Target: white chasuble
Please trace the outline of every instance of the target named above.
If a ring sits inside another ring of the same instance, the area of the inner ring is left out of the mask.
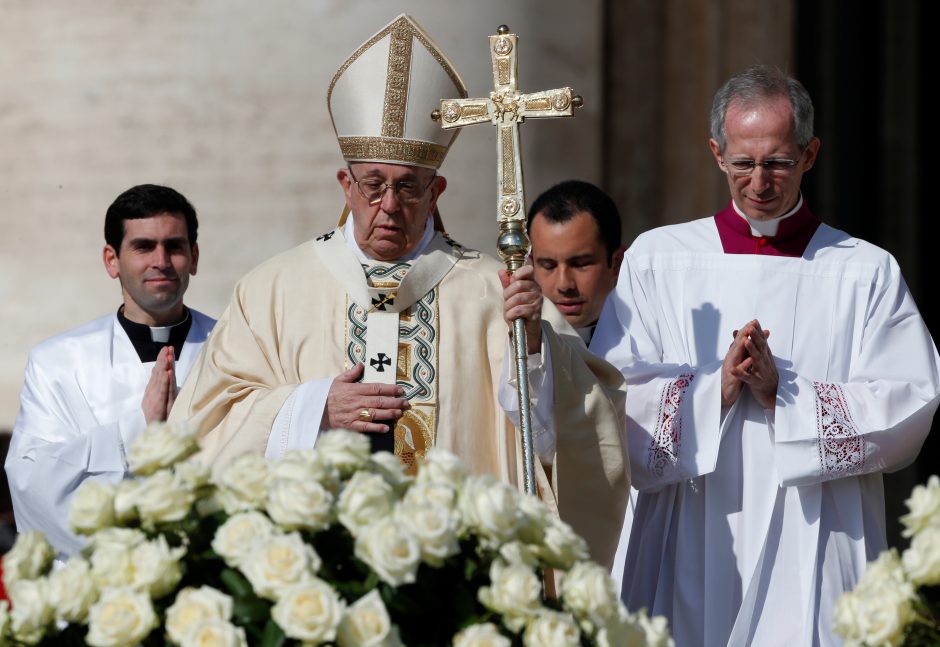
[[[140,403],[154,366],[153,362],[143,363],[114,313],[40,343],[30,353],[6,466],[19,531],[40,529],[58,550],[71,555],[84,544],[68,528],[68,512],[72,494],[85,479],[116,483],[126,475],[126,453],[128,445],[146,426]],[[215,321],[191,308],[192,324],[175,367],[177,381],[183,383]]]
[[[840,592],[853,588],[866,564],[886,546],[881,472],[900,469],[914,460],[929,429],[940,392],[940,360],[894,260],[885,251],[821,224],[801,257],[725,254],[713,218],[654,230],[639,237],[626,255],[616,291],[607,302],[590,349],[620,368],[628,385],[627,428],[633,483],[639,491],[625,564],[622,595],[628,606],[668,616],[677,645],[841,645],[832,631],[832,608]],[[720,368],[735,331],[756,317],[765,331],[780,377],[775,410],[764,411],[745,388],[729,411],[721,411]]]
[[[401,383],[413,407],[397,428],[395,440],[405,461],[432,445],[449,450],[461,458],[475,474],[489,473],[514,486],[521,486],[521,451],[518,433],[500,407],[497,397],[509,328],[503,319],[502,287],[498,275],[502,263],[457,244],[438,232],[404,271],[394,262],[364,269],[341,238],[343,231],[335,230],[273,258],[243,277],[189,381],[178,397],[172,419],[188,418],[199,428],[202,455],[217,471],[246,451],[275,456],[294,447],[312,447],[319,432],[326,396],[333,378],[361,360],[373,371],[372,377]],[[584,417],[584,411],[608,411],[613,418],[623,413],[607,399],[598,397],[596,406],[586,404],[585,397],[599,391],[597,380],[582,368],[576,374],[562,369],[561,376],[577,375],[579,384],[556,384],[555,399],[571,416],[556,422],[558,448],[551,485],[537,464],[541,497],[586,539],[596,560],[609,563],[616,547],[627,479],[619,426]],[[550,336],[552,357],[564,360],[574,353],[562,340]],[[384,333],[372,336],[376,313],[392,313]],[[548,307],[542,317],[565,326],[557,310]],[[397,348],[393,340],[397,318]]]

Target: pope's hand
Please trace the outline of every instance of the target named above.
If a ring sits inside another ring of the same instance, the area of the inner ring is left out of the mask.
[[[166,420],[175,400],[177,393],[177,388],[175,372],[175,354],[172,346],[165,346],[159,352],[149,380],[142,399],[141,406],[147,424],[154,422],[161,422]]]
[[[364,371],[364,365],[359,363],[352,368],[336,377],[329,390],[320,428],[324,430],[331,429],[345,429],[363,432],[387,432],[391,427],[379,421],[396,421],[410,406],[407,400],[402,398],[404,391],[401,386],[375,383],[356,383]],[[360,416],[363,411],[368,413],[367,417]]]
[[[525,324],[528,354],[538,353],[541,349],[541,327],[540,323],[543,300],[542,291],[534,279],[534,268],[530,265],[524,265],[518,269],[510,276],[506,270],[499,270],[499,276],[503,287],[504,307],[504,318],[511,329],[513,321],[524,318]]]

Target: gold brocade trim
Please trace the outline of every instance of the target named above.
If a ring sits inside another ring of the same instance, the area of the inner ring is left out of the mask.
[[[514,170],[513,135],[511,128],[500,128],[500,142],[502,150],[502,191],[503,195],[510,195],[516,193],[516,183]]]
[[[397,365],[396,380],[402,380],[402,381],[410,379],[411,373],[411,363],[410,346],[409,344],[400,342],[398,346],[398,360]],[[400,317],[400,319],[404,319],[404,317]]]
[[[509,85],[511,78],[511,62],[509,58],[496,58],[496,67],[498,83],[500,85]]]
[[[486,115],[488,111],[487,104],[483,103],[481,104],[467,104],[460,107],[461,111],[461,116],[469,118]]]
[[[539,97],[541,98],[530,99],[525,102],[525,106],[527,110],[546,110],[552,107],[552,103],[550,99],[546,97]]]
[[[439,168],[446,155],[448,148],[437,144],[415,140],[375,137],[339,137],[338,139],[343,157],[348,161],[383,161]]]
[[[382,136],[387,137],[402,137],[404,132],[407,99],[412,51],[412,30],[408,28],[407,22],[397,26],[391,32],[387,70],[383,113]]]
[[[436,405],[428,405],[418,404],[411,407],[398,421],[394,430],[394,452],[406,468],[406,473],[410,475],[416,475],[418,466],[418,460],[426,455],[427,450],[434,446],[436,435],[435,431],[436,427],[437,409]]]

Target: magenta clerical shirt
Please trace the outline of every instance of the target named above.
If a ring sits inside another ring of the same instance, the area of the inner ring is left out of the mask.
[[[753,235],[749,223],[737,213],[732,202],[723,210],[714,216],[724,252],[728,254],[753,254],[792,257],[801,257],[821,221],[808,209],[805,200],[799,210],[791,216],[781,220],[775,236],[767,236]]]

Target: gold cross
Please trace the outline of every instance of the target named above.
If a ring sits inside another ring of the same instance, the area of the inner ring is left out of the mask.
[[[518,64],[517,53],[518,37],[502,24],[495,35],[489,37],[494,83],[494,88],[489,98],[467,99],[442,99],[440,109],[433,111],[431,117],[447,129],[489,122],[497,128],[498,178],[497,215],[499,226],[498,251],[510,273],[523,265],[530,246],[526,230],[524,188],[520,144],[519,125],[527,117],[535,118],[572,116],[575,108],[582,106],[584,101],[570,87],[531,93],[519,93],[517,80]],[[520,429],[523,453],[523,476],[525,491],[531,495],[536,495],[535,472],[527,362],[527,346],[524,320],[518,319],[513,322],[513,340],[518,389]]]
[[[521,93],[518,88],[517,34],[510,33],[508,26],[502,25],[497,29],[497,34],[489,37],[494,86],[489,98],[442,99],[440,109],[432,112],[432,119],[441,122],[442,128],[448,129],[489,122],[497,128],[498,178],[497,215],[500,227],[499,251],[511,272],[523,264],[529,245],[525,230],[525,205],[519,127],[525,118],[564,117],[573,115],[574,109],[583,105],[583,101],[570,87],[530,93]]]

